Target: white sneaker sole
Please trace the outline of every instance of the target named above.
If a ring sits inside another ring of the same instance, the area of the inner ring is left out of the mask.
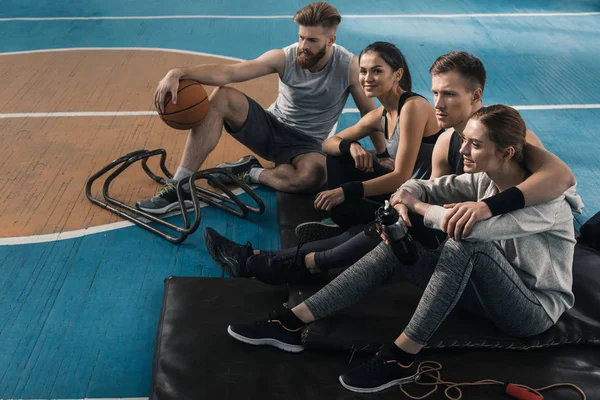
[[[339,235],[343,233],[343,230],[337,225],[328,224],[320,222],[308,222],[299,224],[295,229],[295,233],[297,237],[303,242],[309,242],[313,241],[326,239],[334,237]]]
[[[234,162],[224,162],[219,164],[214,168],[229,168],[236,167],[248,162],[255,157],[251,155],[249,155],[241,158]]]
[[[179,204],[177,201],[176,203],[172,203],[162,208],[158,209],[151,209],[140,207],[136,207],[140,210],[145,212],[149,214],[152,214],[159,215],[168,213],[174,210],[179,210]],[[184,203],[186,207],[186,209],[193,209],[193,202],[190,200],[185,200]]]
[[[418,376],[416,373],[415,375],[408,377],[391,381],[383,385],[373,388],[364,388],[354,387],[347,384],[343,381],[342,376],[339,377],[339,380],[343,387],[351,391],[359,393],[373,393],[381,391],[391,387],[403,385],[404,384],[413,382]]]
[[[231,326],[228,326],[227,332],[234,338],[242,342],[253,345],[267,345],[275,347],[288,352],[298,353],[303,351],[304,347],[300,345],[293,345],[279,341],[275,339],[270,338],[256,339],[248,338],[239,334],[238,334],[231,329]]]

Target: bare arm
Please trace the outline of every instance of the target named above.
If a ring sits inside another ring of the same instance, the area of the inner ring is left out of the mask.
[[[323,142],[322,149],[326,154],[335,155],[341,155],[339,148],[340,143],[342,139],[351,140],[359,140],[374,133],[378,132],[381,125],[381,118],[383,110],[383,106],[370,112],[359,120],[356,124],[327,139]]]
[[[538,147],[542,149],[545,149],[541,141],[534,132],[528,129],[526,131],[526,142],[530,144]]]
[[[395,159],[395,167],[394,171],[380,177],[363,182],[364,192],[365,197],[378,195],[395,191],[406,181],[411,177],[418,154],[423,135],[428,118],[430,108],[423,105],[428,101],[421,98],[415,97],[406,102],[402,109],[399,120],[400,138],[397,153]]]
[[[451,174],[452,172],[450,167],[448,158],[448,154],[451,136],[452,136],[453,130],[447,130],[441,134],[436,142],[432,155],[432,168],[431,179]]]
[[[166,75],[159,83],[154,96],[155,105],[162,113],[164,110],[164,101],[167,93],[171,93],[173,105],[177,103],[177,92],[179,84],[179,80],[186,78],[195,80],[203,84],[217,86],[221,86],[236,82],[241,82],[245,81],[273,73],[277,73],[282,77],[285,69],[285,55],[282,49],[268,51],[255,60],[245,61],[240,63],[223,65],[212,64],[200,65],[188,68],[178,68],[170,70]]]
[[[563,194],[567,189],[575,184],[576,180],[570,168],[561,160],[553,154],[543,149],[527,143],[524,148],[524,159],[525,165],[532,175],[516,187],[523,193],[525,201],[525,206],[537,205],[554,199]]]
[[[169,71],[181,79],[192,79],[204,84],[216,86],[223,86],[232,83],[246,81],[273,73],[278,73],[282,77],[285,67],[285,56],[284,51],[280,49],[271,50],[263,54],[256,59],[232,64],[206,64],[188,68],[180,68]]]

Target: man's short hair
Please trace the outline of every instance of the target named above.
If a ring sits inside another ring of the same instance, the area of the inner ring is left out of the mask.
[[[322,26],[325,30],[333,29],[335,30],[341,21],[341,16],[335,7],[326,2],[314,2],[298,11],[297,12],[294,17],[294,21],[300,25],[309,27],[316,26]]]
[[[462,51],[453,51],[437,58],[431,67],[429,71],[431,75],[436,75],[453,71],[458,73],[470,82],[472,86],[471,89],[473,90],[479,87],[483,90],[486,82],[486,72],[481,60],[469,53]]]

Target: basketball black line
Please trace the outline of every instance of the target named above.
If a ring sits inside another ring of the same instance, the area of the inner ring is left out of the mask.
[[[177,92],[178,94],[188,88],[192,86],[198,85],[202,85],[199,82],[195,81],[192,80],[192,83],[188,84],[190,85],[185,86],[182,88],[178,88]],[[165,103],[165,107],[171,102],[172,98],[172,97]],[[170,92],[167,93],[170,94]]]
[[[169,120],[165,120],[165,123],[170,123],[178,125],[191,126],[189,125],[194,126],[198,123],[204,119],[204,117],[194,122],[178,122]]]
[[[199,102],[188,107],[184,109],[178,110],[179,111],[169,113],[161,114],[164,118],[164,116],[168,116],[180,113],[181,112],[186,111],[204,102],[208,97],[208,94],[206,97]]]
[[[192,129],[192,127],[199,123],[202,119],[191,123],[177,123],[179,122],[165,120],[165,123],[173,129],[184,130]]]

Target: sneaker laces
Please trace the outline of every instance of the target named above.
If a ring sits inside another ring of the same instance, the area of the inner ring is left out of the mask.
[[[173,183],[169,182],[168,182],[160,188],[156,193],[154,197],[162,197],[162,195],[167,194],[167,193],[172,191],[176,191],[176,187]]]
[[[289,279],[293,274],[296,270],[292,267],[300,266],[301,267],[303,263],[300,257],[303,257],[305,255],[300,253],[301,248],[306,243],[302,242],[297,246],[296,251],[294,255],[286,254],[275,253],[273,256],[273,261],[276,263],[274,264],[285,268],[285,276]],[[304,266],[308,274],[313,275],[308,269]]]
[[[249,171],[243,171],[245,172],[238,173],[236,176],[239,180],[247,184],[249,184]]]
[[[382,354],[383,350],[378,351],[376,355],[363,364],[364,369],[368,372],[373,372],[383,365],[385,365],[387,360],[384,356],[384,354]],[[396,362],[396,359],[392,361]]]

